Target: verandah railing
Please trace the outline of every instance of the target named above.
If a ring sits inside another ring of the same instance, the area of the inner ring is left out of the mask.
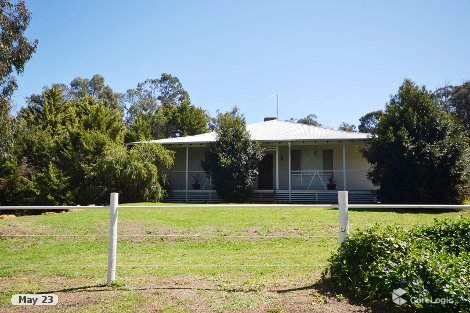
[[[329,190],[328,184],[331,178],[334,182],[334,186],[333,190],[372,190],[376,189],[367,178],[367,170],[313,170],[300,170],[291,172],[291,190]],[[174,170],[163,173],[166,175],[166,183],[170,190],[214,190],[212,179],[203,170],[191,170],[187,172],[183,170]],[[280,190],[289,190],[287,180],[280,183]],[[272,189],[276,191],[275,172],[273,178]]]
[[[367,190],[372,190],[376,189],[367,178],[367,170],[314,170],[300,170],[291,172],[291,189],[294,190]],[[333,187],[328,185],[333,181]]]

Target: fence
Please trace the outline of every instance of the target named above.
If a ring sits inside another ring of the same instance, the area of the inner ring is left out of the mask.
[[[214,204],[192,205],[174,205],[168,206],[166,205],[152,206],[147,205],[143,206],[119,206],[118,193],[111,193],[109,206],[0,206],[0,210],[16,210],[20,209],[33,210],[48,210],[52,209],[56,210],[81,209],[109,209],[110,213],[109,227],[108,258],[107,285],[111,284],[116,279],[116,263],[118,231],[118,208],[147,209],[155,208],[158,209],[190,209],[223,208],[271,208],[292,207],[325,208],[335,208],[339,209],[339,227],[338,232],[340,245],[346,240],[349,233],[349,216],[348,214],[349,208],[357,208],[366,209],[370,208],[379,209],[470,209],[470,205],[421,205],[379,204],[348,204],[348,191],[338,191],[338,204],[319,204],[311,205],[301,204]]]

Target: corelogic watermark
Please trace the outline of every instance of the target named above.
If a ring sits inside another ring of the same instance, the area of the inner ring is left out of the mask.
[[[426,298],[412,297],[408,300],[413,304],[442,304],[440,305],[452,304],[454,303],[454,299],[450,298]],[[399,288],[392,291],[392,301],[396,304],[400,306],[408,302],[403,296],[407,293],[406,292],[403,288]]]
[[[392,296],[392,300],[395,304],[399,305],[403,305],[403,304],[407,303],[407,299],[406,301],[402,296],[406,294],[406,291],[401,288],[399,288],[394,290],[393,289]]]

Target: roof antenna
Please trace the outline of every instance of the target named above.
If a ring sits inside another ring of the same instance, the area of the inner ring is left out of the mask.
[[[272,94],[271,97],[277,96],[276,97],[276,119],[279,119],[279,108],[278,93],[276,92]]]

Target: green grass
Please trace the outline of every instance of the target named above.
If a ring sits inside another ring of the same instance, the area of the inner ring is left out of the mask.
[[[269,295],[256,299],[234,296],[222,304],[210,297],[201,285],[226,291],[237,290],[256,292],[284,287],[289,288],[312,284],[317,280],[331,253],[337,246],[338,213],[336,209],[318,208],[296,208],[180,209],[119,209],[119,234],[117,264],[118,292],[114,293],[116,300],[104,300],[94,305],[80,305],[76,311],[98,312],[103,304],[111,311],[135,311],[136,307],[146,301],[142,294],[134,291],[121,295],[122,289],[145,288],[148,293],[150,287],[170,285],[200,287],[200,296],[206,299],[204,305],[216,310],[227,311],[250,307],[249,302],[262,303],[269,300]],[[97,286],[106,282],[109,211],[100,209],[88,209],[52,215],[24,216],[0,220],[0,234],[47,235],[42,237],[0,237],[0,310],[8,307],[12,293],[39,292]],[[404,210],[396,211],[350,210],[350,231],[377,223],[384,225],[398,224],[408,228],[418,223],[431,223],[433,219],[470,217],[470,212],[422,211]],[[160,297],[158,310],[171,312],[175,307],[172,297]],[[174,312],[191,311],[192,305],[183,301]],[[124,237],[127,235],[145,235],[148,237]],[[270,308],[278,310],[278,304],[274,303]],[[55,235],[72,235],[77,237],[61,237]],[[161,234],[172,235],[168,237],[156,237]],[[67,297],[72,292],[64,292],[63,297]]]

